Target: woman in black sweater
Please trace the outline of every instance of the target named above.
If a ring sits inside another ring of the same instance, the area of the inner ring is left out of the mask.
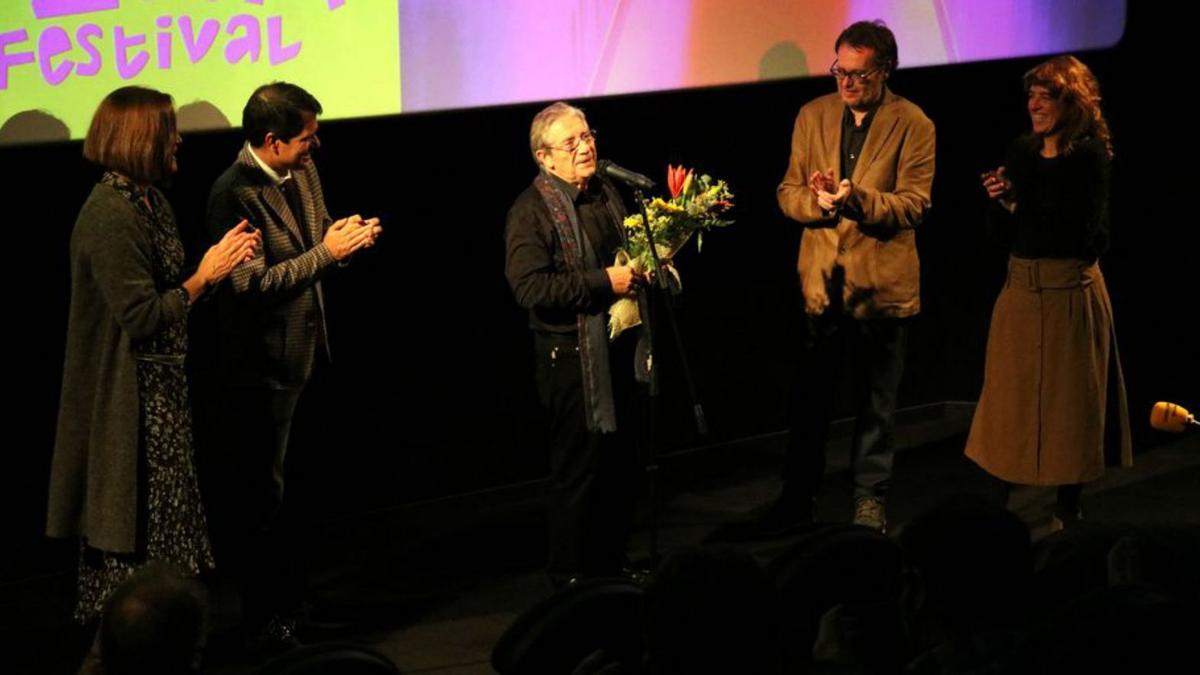
[[[988,223],[1011,250],[1007,281],[996,303],[989,332],[984,385],[966,446],[966,455],[1005,484],[1058,485],[1054,529],[1081,517],[1080,498],[1082,483],[1101,477],[1106,465],[1132,463],[1124,387],[1113,333],[1111,305],[1098,262],[1109,240],[1109,166],[1112,155],[1109,129],[1100,109],[1099,85],[1088,67],[1071,56],[1059,56],[1039,65],[1024,75],[1032,131],[1010,145],[1005,165],[983,175],[983,186],[992,202]]]

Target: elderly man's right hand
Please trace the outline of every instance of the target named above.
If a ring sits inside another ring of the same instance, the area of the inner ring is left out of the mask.
[[[638,288],[645,283],[645,277],[630,266],[612,266],[605,269],[608,276],[611,287],[615,295],[619,297],[632,297]]]

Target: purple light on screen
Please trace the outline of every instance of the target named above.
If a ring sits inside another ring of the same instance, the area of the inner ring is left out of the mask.
[[[1012,0],[1008,2],[954,2],[943,0],[937,3],[939,28],[951,62],[992,59],[1109,47],[1120,41],[1125,24],[1126,0],[1081,0],[1071,3],[1046,3],[1039,0]]]
[[[846,0],[848,20],[883,18],[896,35],[902,66],[936,65],[1095,49],[1109,47],[1119,42],[1124,29],[1127,0],[1073,0],[1069,2],[1048,2],[1044,0],[921,0],[899,3],[888,0]]]
[[[679,86],[685,72],[689,34],[684,30],[691,16],[691,0],[632,2],[625,0],[587,0],[565,3],[560,0],[524,0],[514,3],[500,0],[403,0],[400,4],[402,94],[404,111],[430,110],[542,100],[567,99],[641,89],[661,89]]]
[[[345,4],[345,0],[328,0],[328,9],[332,11],[341,7]]]
[[[43,19],[91,13],[119,9],[120,0],[32,0],[32,8],[36,19]]]
[[[335,10],[341,7],[345,4],[346,0],[327,0],[327,6],[330,11]],[[247,4],[264,5],[264,0],[244,0]]]

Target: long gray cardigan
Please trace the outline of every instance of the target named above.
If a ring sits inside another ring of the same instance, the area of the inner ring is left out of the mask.
[[[71,235],[70,260],[72,287],[62,389],[51,472],[47,532],[50,537],[82,537],[90,547],[112,552],[134,552],[138,533],[139,401],[136,368],[131,342],[151,336],[187,316],[185,296],[154,277],[151,241],[130,201],[111,187],[97,183],[81,210]]]

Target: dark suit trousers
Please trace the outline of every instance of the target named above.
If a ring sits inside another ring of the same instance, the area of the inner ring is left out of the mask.
[[[626,544],[632,527],[639,484],[640,469],[635,422],[640,419],[634,399],[633,349],[637,336],[629,332],[608,347],[617,415],[617,433],[600,433],[587,430],[578,344],[575,334],[535,333],[536,375],[540,401],[550,417],[551,473],[548,499],[549,575],[557,582],[576,575],[598,576],[618,573],[625,563]]]
[[[321,388],[327,366],[319,355],[313,376],[303,387],[281,388],[238,386],[227,388],[225,422],[230,455],[226,470],[232,472],[232,493],[228,500],[233,507],[236,520],[230,524],[234,531],[234,569],[240,588],[244,621],[252,630],[273,616],[289,616],[299,609],[306,584],[307,556],[300,543],[306,539],[301,533],[302,519],[294,499],[285,500],[285,465],[289,450],[295,446],[294,438],[311,435],[307,429],[295,430],[302,419],[315,413],[309,403],[314,391]]]
[[[783,474],[785,495],[803,500],[814,497],[824,472],[826,447],[830,422],[846,356],[849,351],[855,420],[850,457],[856,496],[885,496],[889,488],[893,462],[893,434],[896,397],[904,365],[907,319],[855,319],[831,307],[824,314],[806,318],[806,332],[793,385],[789,411],[790,432]]]

